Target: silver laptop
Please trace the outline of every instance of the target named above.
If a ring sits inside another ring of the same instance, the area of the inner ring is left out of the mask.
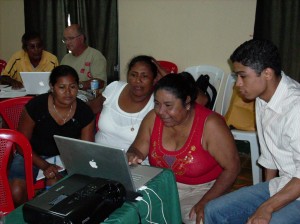
[[[49,85],[49,80],[50,72],[20,72],[20,73],[23,83],[25,89],[27,94],[32,95],[36,95],[48,92],[50,88]]]
[[[124,185],[128,193],[129,192],[136,192],[139,188],[143,186],[150,180],[160,173],[163,169],[155,167],[138,165],[132,166],[128,165],[127,157],[124,149],[113,148],[96,143],[54,135],[54,138],[60,153],[61,159],[69,175],[76,174],[81,174],[96,177],[104,178],[117,181]]]

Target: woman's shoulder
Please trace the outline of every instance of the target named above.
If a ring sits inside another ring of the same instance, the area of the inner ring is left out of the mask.
[[[127,83],[123,81],[114,81],[107,86],[106,87],[102,94],[105,98],[107,98],[113,94],[114,94],[118,93],[115,91],[121,90]]]
[[[48,99],[49,93],[45,93],[34,97],[29,101],[28,102],[25,106],[26,109],[28,113],[32,117],[40,116],[41,114],[45,114],[48,110]]]
[[[223,123],[225,121],[223,116],[216,112],[211,110],[210,109],[205,107],[201,105],[196,103],[195,106],[196,116],[198,116],[204,118],[206,121],[206,123],[210,123],[221,122]]]
[[[118,80],[120,81],[114,81],[109,84],[105,89],[106,90],[108,88],[114,88],[121,87],[127,84],[126,82],[122,81]]]
[[[92,110],[85,102],[78,98],[76,98],[76,101],[77,105],[75,114],[76,118],[82,120],[83,118],[83,120],[87,119],[88,121],[92,121],[90,120],[94,119],[94,114]]]
[[[81,111],[84,110],[83,112],[88,111],[88,112],[92,112],[91,108],[86,104],[87,103],[81,100],[81,99],[76,97],[77,108]]]
[[[45,94],[41,94],[33,97],[28,103],[29,105],[34,104],[39,104],[47,102],[48,104],[48,99],[49,93],[43,93]]]

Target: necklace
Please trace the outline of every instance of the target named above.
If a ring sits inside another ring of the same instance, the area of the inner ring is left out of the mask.
[[[133,132],[135,130],[134,125],[138,123],[137,122],[140,112],[139,112],[137,116],[134,121],[133,123],[133,118],[131,115],[131,129],[129,129]]]
[[[63,121],[65,125],[66,121],[68,118],[72,110],[72,103],[70,109],[68,113],[65,118],[58,112],[54,103],[53,101],[53,106],[54,110],[59,117],[63,120]]]

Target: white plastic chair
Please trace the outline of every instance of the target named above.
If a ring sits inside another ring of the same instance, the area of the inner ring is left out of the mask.
[[[262,170],[260,166],[258,165],[257,161],[260,153],[259,148],[259,144],[257,136],[257,133],[254,131],[245,131],[239,130],[233,129],[235,130],[231,130],[235,140],[240,140],[249,142],[250,144],[251,163],[253,180],[253,184],[256,184],[262,181]],[[224,116],[228,110],[234,86],[236,81],[234,76],[231,74],[229,74],[226,82],[224,92],[221,110],[221,114]]]
[[[216,104],[219,94],[224,75],[224,71],[217,67],[209,65],[197,65],[199,66],[194,66],[186,68],[184,71],[188,72],[195,78],[193,79],[197,80],[201,74],[205,75],[207,74],[210,78],[210,82],[215,88],[217,92],[216,100],[215,101],[212,109],[215,110]],[[213,94],[209,88],[208,91],[208,92],[211,98],[212,98],[212,94]]]

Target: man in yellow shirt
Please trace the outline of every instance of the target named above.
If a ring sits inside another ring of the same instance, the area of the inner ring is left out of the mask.
[[[58,65],[58,61],[56,56],[44,50],[43,49],[43,45],[42,40],[39,34],[34,32],[26,32],[22,37],[22,50],[17,52],[11,57],[6,66],[0,77],[0,84],[6,84],[10,85],[14,88],[18,89],[23,87],[22,78],[21,80],[20,72],[49,72]]]

